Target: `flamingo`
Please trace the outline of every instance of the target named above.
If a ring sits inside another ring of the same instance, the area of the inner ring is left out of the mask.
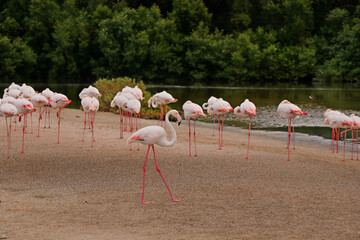
[[[119,110],[120,120],[120,139],[123,139],[123,108],[126,103],[128,100],[128,98],[123,94],[120,93],[122,92],[118,92],[118,93],[113,99],[110,105],[112,107],[118,106]]]
[[[236,117],[241,118],[245,118],[249,117],[250,120],[249,125],[248,142],[247,151],[247,155],[245,158],[245,159],[249,159],[249,150],[250,138],[251,122],[251,118],[256,116],[256,106],[251,102],[247,99],[245,99],[245,101],[239,106],[234,109],[234,113]]]
[[[82,99],[86,97],[93,97],[98,99],[102,96],[97,88],[93,87],[91,85],[87,88],[85,88],[80,92],[79,97],[81,99]]]
[[[17,112],[19,116],[19,122],[21,121],[21,117],[24,116],[23,129],[23,133],[22,148],[22,152],[20,153],[24,153],[24,142],[25,130],[27,119],[27,114],[36,111],[36,110],[31,102],[24,98],[19,98],[15,100],[14,105],[17,109]]]
[[[357,153],[357,159],[355,160],[359,161],[358,143],[358,131],[360,127],[360,117],[355,115],[356,114],[351,114],[350,117],[353,121],[353,129],[357,130],[356,131],[356,137]],[[352,144],[354,143],[354,139],[353,138]],[[353,158],[354,157],[350,158],[353,159]]]
[[[95,142],[94,133],[94,125],[95,115],[99,108],[99,102],[97,98],[93,97],[85,97],[81,100],[81,104],[83,108],[85,115],[84,128],[82,142],[84,142],[84,138],[86,126],[86,114],[88,113],[90,120],[89,120],[91,125],[92,133],[91,147],[93,147],[93,142]]]
[[[165,115],[167,112],[167,105],[178,101],[177,99],[173,98],[173,96],[165,91],[161,91],[163,92],[157,93],[148,100],[148,107],[152,106],[153,108],[157,108],[159,104],[160,105],[161,111],[161,116],[159,120],[158,124],[162,125],[163,116],[164,116],[163,106],[165,105]],[[166,124],[165,127],[166,129]]]
[[[196,150],[196,142],[195,123],[197,118],[201,116],[205,116],[202,109],[200,105],[193,103],[192,102],[188,100],[183,104],[182,108],[184,112],[184,116],[187,121],[188,119],[189,127],[189,155],[187,156],[191,157],[191,124],[190,119],[193,119],[194,121],[194,134],[195,156],[196,157],[198,156]]]
[[[342,114],[338,116],[338,120],[337,123],[339,127],[345,129],[342,133],[341,131],[341,137],[344,133],[344,144],[343,159],[340,161],[344,162],[345,160],[345,153],[346,137],[347,131],[352,130],[354,124],[352,119],[348,116],[342,113]],[[345,130],[348,129],[350,130]]]
[[[139,142],[148,146],[147,152],[145,160],[143,167],[143,184],[142,197],[141,204],[148,204],[144,200],[145,180],[146,164],[150,148],[151,146],[153,151],[156,168],[164,182],[170,194],[173,201],[178,202],[174,197],[159,168],[155,154],[154,145],[156,144],[160,146],[167,147],[173,146],[176,141],[176,133],[174,127],[170,124],[169,120],[169,116],[171,115],[177,118],[178,125],[180,125],[182,119],[177,110],[171,110],[166,114],[165,119],[166,123],[170,129],[172,136],[171,140],[169,142],[166,138],[166,132],[164,128],[159,126],[149,126],[142,128],[134,133],[128,138],[127,143]]]
[[[56,109],[60,109],[57,111],[58,123],[58,140],[57,144],[60,144],[60,114],[63,109],[72,102],[68,99],[65,95],[57,93],[55,93],[50,99],[50,103],[52,108]]]
[[[220,98],[217,100],[209,107],[210,111],[213,111],[217,116],[218,120],[219,138],[219,150],[221,150],[223,146],[223,136],[224,116],[225,114],[233,111],[233,109],[229,103],[221,98]],[[220,115],[222,115],[222,124],[220,127]]]
[[[141,107],[141,104],[139,100],[135,99],[132,99],[127,101],[123,108],[129,115],[130,126],[129,127],[129,132],[133,133],[134,128],[133,126],[132,115],[134,115],[136,124],[136,132],[138,129],[138,125],[136,117],[137,116],[139,115]],[[132,149],[130,144],[130,146],[130,152]],[[138,146],[138,152],[139,150],[139,144]]]
[[[283,100],[279,105],[277,111],[282,119],[288,119],[288,146],[287,144],[288,150],[288,157],[286,160],[286,161],[290,161],[290,147],[291,129],[291,120],[298,116],[303,115],[307,115],[307,113],[306,112],[302,112],[300,108],[294,104],[291,103],[287,100]]]
[[[207,114],[208,112],[209,116],[213,116],[213,126],[215,126],[215,122],[216,116],[215,112],[211,109],[210,110],[210,106],[219,98],[217,98],[213,96],[211,96],[206,103],[203,104],[202,107],[204,110],[207,110]],[[214,135],[214,128],[216,127],[213,127],[213,137]]]
[[[334,115],[338,115],[342,114],[338,111],[335,111],[331,109],[327,109],[324,113],[324,117],[325,119],[324,123],[332,128],[332,139],[331,146],[330,150],[334,151],[331,153],[334,153],[335,149],[335,143],[337,132],[337,130],[336,125],[332,124],[334,125],[330,126],[330,121],[327,119],[330,118],[331,120],[331,116]],[[338,146],[337,144],[337,148],[338,150]]]
[[[38,93],[31,97],[30,101],[31,101],[34,107],[39,108],[38,128],[38,133],[37,137],[40,137],[40,120],[42,119],[42,115],[41,108],[49,104],[49,102],[47,98],[41,94]],[[44,112],[46,110],[45,108]]]
[[[7,145],[8,143],[7,149],[7,153],[9,157],[9,151],[11,148],[11,118],[10,121],[10,126],[9,128],[7,118],[10,117],[10,118],[17,115],[18,113],[17,108],[12,104],[4,102],[5,103],[1,103],[0,108],[0,115],[1,115],[5,118],[7,131]]]
[[[48,118],[48,128],[50,128],[50,101],[49,103],[44,111],[45,111],[45,115],[44,128],[46,128],[46,118]],[[48,88],[46,88],[46,89],[42,91],[42,95],[46,97],[48,100],[49,102],[51,98],[55,93]]]
[[[19,89],[15,88],[11,88],[13,89],[9,89],[4,95],[5,98],[5,94],[7,96],[12,96],[10,97],[16,98],[20,97],[22,93]]]

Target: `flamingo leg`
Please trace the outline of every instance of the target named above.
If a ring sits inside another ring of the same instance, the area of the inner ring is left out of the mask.
[[[288,119],[288,159],[287,157],[286,161],[290,161],[290,147],[291,131],[291,119]]]
[[[58,140],[57,144],[60,144],[60,111],[58,114]]]
[[[82,142],[84,142],[84,138],[86,126],[86,118],[87,114],[88,113],[84,112],[85,117],[84,122],[83,136],[83,137],[81,141]]]
[[[337,149],[337,152],[335,153],[338,153],[338,144],[339,140],[340,130],[338,127],[336,130],[336,143],[337,147],[336,145]]]
[[[359,161],[358,147],[358,129],[356,129],[356,138],[357,152],[357,159],[355,160]]]
[[[293,121],[293,149],[295,149],[295,138],[294,125],[294,119]]]
[[[7,155],[9,158],[10,143],[10,138],[9,140],[10,136],[10,135],[9,131],[7,118],[5,117],[7,132],[7,146],[8,144],[7,149]],[[11,123],[11,118],[10,121]],[[11,129],[10,130],[11,132]]]
[[[40,137],[40,127],[41,113],[41,108],[40,106],[39,111],[38,125],[38,133],[37,137]]]
[[[215,121],[216,118],[214,114],[213,121],[213,132],[212,136],[215,136],[214,132],[215,130],[215,123],[216,119]]]
[[[334,152],[334,150],[335,146],[334,148],[335,134],[335,130],[336,129],[332,128],[332,136],[331,147],[330,151],[331,149],[333,154]]]
[[[346,137],[347,133],[345,130],[344,141],[344,147],[343,156],[343,160],[340,161],[345,162],[345,151]]]
[[[165,104],[165,116],[167,113],[167,104]],[[165,131],[167,126],[165,123]]]
[[[50,123],[51,117],[50,116],[51,110],[52,109],[48,108],[48,128],[50,128]]]
[[[245,159],[252,159],[250,158],[249,157],[249,151],[250,137],[251,123],[251,115],[250,117],[249,127],[248,140],[247,153],[247,157],[246,155]]]
[[[120,139],[123,139],[123,113],[121,108],[119,109],[120,111]]]
[[[353,151],[354,139],[354,135],[353,128],[351,129],[352,131],[352,145],[351,158],[350,160],[353,160]]]
[[[191,157],[191,125],[190,118],[188,119],[189,127],[189,155],[187,156]]]
[[[224,120],[225,115],[224,114],[222,119],[221,134],[221,147],[224,147],[223,140],[223,134]]]
[[[44,111],[45,111],[44,127],[42,128],[46,128],[46,124],[47,114],[47,109],[46,107]]]
[[[145,179],[146,165],[147,161],[150,148],[150,144],[148,147],[146,156],[145,161],[143,167],[143,185],[142,194],[142,198],[141,203],[144,204],[148,204],[148,202],[144,202],[144,197],[145,183]]]
[[[33,125],[32,116],[32,112],[30,113],[31,125],[31,132],[30,132],[32,135],[33,131]]]
[[[92,136],[91,147],[93,147],[93,143],[95,142],[94,131],[94,126],[95,116],[96,112],[94,112],[93,111],[92,116],[93,114],[91,122]]]
[[[15,122],[15,126],[14,131],[17,131],[17,118],[15,116],[14,124]]]
[[[220,118],[218,114],[218,125],[219,139],[219,150],[221,150],[221,136],[220,129],[221,129],[220,122]]]
[[[197,157],[198,155],[197,156],[196,145],[196,138],[195,125],[196,120],[194,118],[194,141],[195,151],[195,155],[193,156]]]
[[[159,120],[158,125],[160,124],[161,127],[162,125],[162,121],[164,113],[163,112],[163,105],[160,105],[161,111],[161,115]]]
[[[25,132],[26,122],[25,124],[26,120],[26,113],[24,116],[23,127],[23,131],[22,146],[22,152],[19,153],[23,154],[24,152],[24,142]]]
[[[153,152],[154,156],[155,163],[156,165],[156,169],[159,173],[165,184],[170,194],[173,201],[175,202],[179,202],[179,200],[176,200],[171,192],[171,191],[161,172],[159,168],[155,154],[154,146],[152,145]]]
[[[127,129],[127,111],[124,110],[124,119],[125,117],[124,121],[125,125],[124,130],[126,133]]]

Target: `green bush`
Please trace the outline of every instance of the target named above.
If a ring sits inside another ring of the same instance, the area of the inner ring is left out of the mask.
[[[94,85],[98,89],[102,96],[99,100],[100,104],[99,111],[108,111],[116,113],[118,110],[117,106],[111,109],[110,104],[117,92],[121,92],[123,88],[127,86],[132,87],[138,86],[142,91],[145,99],[141,101],[141,115],[150,118],[156,118],[160,116],[159,110],[157,109],[148,108],[147,101],[151,96],[150,92],[146,91],[145,85],[142,81],[136,82],[136,80],[128,77],[117,77],[119,78],[107,79],[103,78],[96,81]]]

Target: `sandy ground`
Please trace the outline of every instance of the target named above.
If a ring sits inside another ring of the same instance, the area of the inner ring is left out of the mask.
[[[166,187],[156,170],[152,154],[149,158],[147,168],[145,198],[151,204],[141,205],[143,164],[147,147],[141,144],[139,152],[134,144],[131,152],[125,142],[130,133],[125,133],[125,139],[119,139],[119,116],[111,113],[97,113],[95,125],[96,145],[91,149],[90,130],[86,131],[85,142],[80,142],[83,124],[83,114],[80,110],[66,109],[62,113],[61,134],[61,143],[57,145],[57,128],[54,113],[50,130],[41,128],[41,137],[37,138],[35,133],[26,135],[25,154],[20,154],[22,131],[13,132],[11,158],[6,157],[5,120],[0,121],[1,156],[0,165],[0,239],[360,239],[360,162],[348,160],[341,162],[341,154],[331,154],[328,143],[316,138],[299,137],[296,147],[292,152],[291,161],[286,163],[286,133],[256,132],[252,136],[250,160],[245,160],[247,140],[247,131],[228,127],[224,132],[224,149],[217,150],[217,136],[212,136],[212,128],[203,123],[197,130],[198,157],[188,157],[188,126],[186,121],[179,127],[173,124],[178,134],[177,143],[171,148],[155,147],[160,168],[174,195],[181,202],[172,202]],[[156,124],[155,120],[142,120],[142,126]],[[38,129],[34,118],[34,133]]]

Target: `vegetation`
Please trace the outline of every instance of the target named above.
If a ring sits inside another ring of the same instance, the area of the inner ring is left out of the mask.
[[[352,0],[162,0],[153,1],[132,0],[8,0],[0,2],[0,77],[3,81],[18,80],[66,83],[89,83],[101,78],[109,79],[125,76],[148,83],[189,85],[200,84],[212,84],[243,85],[251,83],[269,83],[283,81],[296,83],[300,81],[342,84],[347,82],[360,83],[359,75],[360,71],[360,6],[358,1]]]

